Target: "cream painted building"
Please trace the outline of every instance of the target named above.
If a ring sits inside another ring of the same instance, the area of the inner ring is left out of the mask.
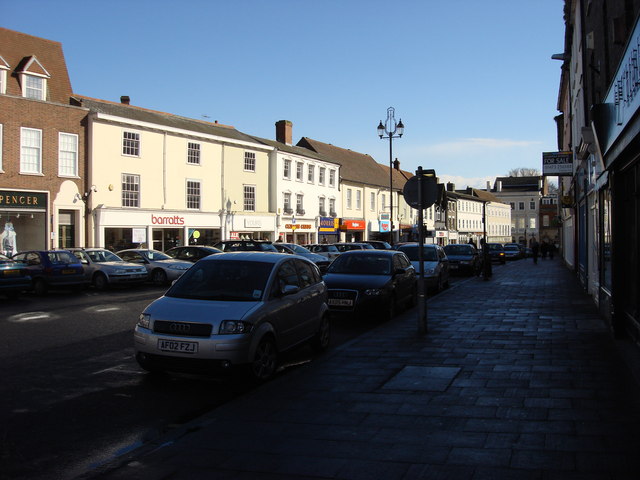
[[[269,211],[268,194],[268,157],[272,147],[260,143],[233,128],[139,108],[130,105],[125,96],[120,104],[77,96],[78,103],[90,110],[88,118],[88,195],[86,199],[88,212],[89,246],[99,246],[117,250],[141,245],[163,251],[173,246],[189,244],[212,244],[222,239],[246,237],[273,239],[276,230],[275,215]]]
[[[304,245],[325,241],[330,244],[338,241],[339,229],[339,214],[342,210],[342,201],[340,191],[340,165],[327,159],[321,155],[308,149],[292,145],[292,122],[284,120],[276,122],[276,141],[259,138],[257,140],[274,148],[270,153],[269,180],[270,189],[269,200],[269,210],[276,213],[276,239],[280,239],[284,242]]]

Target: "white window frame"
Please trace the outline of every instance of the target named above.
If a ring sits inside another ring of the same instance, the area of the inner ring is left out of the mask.
[[[199,142],[195,142],[187,141],[187,165],[201,165],[201,145]]]
[[[347,209],[351,209],[352,207],[352,189],[348,188],[346,192],[346,207]]]
[[[45,101],[46,100],[47,82],[47,78],[39,75],[35,75],[30,73],[21,73],[22,94],[24,98],[26,98]],[[40,84],[39,83],[38,89],[28,83],[33,80],[38,80]]]
[[[308,183],[314,183],[315,177],[315,166],[313,165],[308,165],[308,175],[307,179]]]
[[[37,129],[25,127],[21,127],[20,152],[20,174],[31,174],[42,175],[42,129]],[[35,164],[35,168],[25,168],[26,163],[25,156],[26,151],[33,151],[33,152],[37,158]],[[25,132],[37,132],[38,141],[38,145],[25,145]]]
[[[252,185],[244,184],[243,187],[243,211],[251,211],[256,212],[256,186]]]
[[[296,181],[302,182],[304,178],[304,163],[302,162],[296,162]]]
[[[121,173],[121,189],[122,187],[121,199],[122,207],[129,208],[140,208],[140,198],[141,188],[140,175],[135,174]],[[126,189],[124,187],[130,185],[137,186],[137,189]]]
[[[325,185],[326,169],[325,167],[319,167],[319,185]]]
[[[201,210],[202,202],[202,184],[201,180],[197,179],[186,179],[185,183],[186,201],[186,208],[189,210]]]
[[[0,94],[6,94],[7,80],[7,69],[1,66],[0,67]]]
[[[370,211],[375,211],[376,199],[376,197],[375,192],[370,192]]]
[[[326,201],[325,197],[319,197],[319,215],[324,216],[326,216],[327,211],[326,210]]]
[[[283,208],[284,214],[285,214],[289,215],[293,213],[293,209],[291,205],[291,193],[289,192],[283,192]]]
[[[534,210],[535,212],[536,208],[536,202],[533,200],[532,199],[529,203],[529,206],[530,210]]]
[[[62,177],[78,177],[78,163],[79,141],[79,135],[70,133],[59,132],[58,139],[58,175]],[[73,139],[72,144],[65,141],[65,139]],[[75,148],[72,149],[65,149],[67,145]]]
[[[334,187],[335,185],[335,170],[331,169],[329,171],[329,187]]]
[[[356,210],[361,210],[362,204],[362,194],[361,190],[356,190]]]
[[[336,207],[336,202],[335,198],[330,198],[329,201],[329,215],[332,216],[334,216],[331,214],[336,214],[337,216],[337,213],[335,209]]]
[[[296,214],[304,215],[304,195],[302,194],[296,194]]]
[[[122,131],[122,147],[121,152],[123,156],[140,158],[141,154],[141,136],[139,132],[132,130],[126,129]],[[126,138],[127,135],[135,136],[135,138]],[[125,150],[130,150],[136,153],[130,153]],[[126,142],[131,142],[129,144]]]
[[[244,171],[255,172],[256,170],[256,156],[255,152],[245,151],[244,154]]]
[[[283,162],[283,178],[289,180],[291,179],[291,160],[286,158]]]

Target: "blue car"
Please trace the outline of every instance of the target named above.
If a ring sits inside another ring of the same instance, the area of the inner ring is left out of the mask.
[[[25,264],[11,259],[9,257],[0,254],[0,294],[3,294],[11,298],[17,297],[21,291],[28,290],[31,288],[31,278]]]
[[[36,295],[45,295],[49,289],[59,287],[80,290],[88,285],[88,281],[85,276],[83,266],[79,259],[69,251],[65,250],[34,250],[32,251],[25,251],[14,255],[12,259],[25,263],[28,271],[32,279],[31,287]]]

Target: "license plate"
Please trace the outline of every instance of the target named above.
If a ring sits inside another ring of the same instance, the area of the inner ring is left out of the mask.
[[[181,353],[198,353],[198,342],[190,342],[170,340],[160,339],[158,341],[158,349],[164,351],[176,352]]]
[[[353,304],[353,300],[349,299],[328,299],[328,305],[337,306],[352,306]]]
[[[62,272],[62,274],[66,275],[67,274],[73,274],[77,273],[76,270],[72,269],[63,269]]]
[[[19,270],[5,270],[3,273],[4,276],[12,276],[19,275]]]

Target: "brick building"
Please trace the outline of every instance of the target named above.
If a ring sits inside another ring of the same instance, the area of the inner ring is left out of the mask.
[[[19,250],[69,247],[84,245],[84,225],[86,192],[90,191],[84,183],[85,118],[87,109],[69,105],[72,90],[63,52],[60,43],[1,28],[0,30],[0,252],[12,254]]]

